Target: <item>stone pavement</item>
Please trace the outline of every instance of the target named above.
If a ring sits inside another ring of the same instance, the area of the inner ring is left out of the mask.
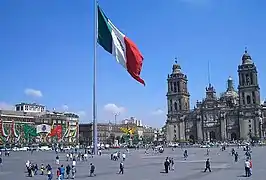
[[[226,151],[222,152],[217,148],[211,148],[210,157],[212,169],[211,173],[207,172],[203,174],[202,170],[204,169],[206,157],[205,154],[207,149],[189,148],[188,151],[189,156],[187,160],[182,159],[183,152],[180,148],[173,151],[167,148],[163,154],[151,154],[145,155],[143,150],[132,150],[128,155],[125,163],[125,175],[120,175],[116,174],[119,169],[119,165],[120,161],[111,161],[109,156],[105,155],[91,159],[86,162],[77,162],[77,172],[76,179],[79,180],[87,179],[104,180],[105,178],[109,180],[120,180],[124,179],[131,180],[181,180],[232,180],[246,179],[265,180],[265,162],[266,158],[265,156],[266,148],[259,147],[257,148],[253,148],[253,153],[252,155],[254,168],[253,171],[253,176],[250,178],[243,177],[244,173],[244,154],[241,148],[236,150],[239,154],[240,159],[238,163],[233,163],[233,157],[229,154],[231,149],[228,148]],[[51,164],[54,170],[56,169],[55,160],[56,154],[53,152],[34,152],[31,156],[30,152],[11,152],[11,157],[4,157],[3,165],[0,168],[0,180],[24,180],[28,179],[37,180],[47,180],[46,176],[38,175],[32,178],[26,177],[25,168],[25,162],[29,160],[39,165],[42,163],[47,164]],[[163,173],[162,174],[164,158],[168,156],[173,157],[175,162],[175,170],[167,174]],[[94,163],[96,167],[96,177],[88,177],[89,171],[89,165],[90,161]],[[66,165],[72,162],[67,162],[65,159],[65,154],[59,154],[61,160],[60,164]]]

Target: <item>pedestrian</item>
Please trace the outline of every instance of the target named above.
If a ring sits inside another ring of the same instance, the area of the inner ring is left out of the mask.
[[[171,169],[174,170],[174,159],[172,157],[171,162]]]
[[[245,173],[246,177],[249,177],[250,175],[250,163],[249,159],[246,159],[245,164]]]
[[[0,157],[0,165],[4,164],[3,163],[2,157]]]
[[[52,180],[53,174],[52,176],[52,171],[50,170],[48,170],[47,173],[48,180]]]
[[[120,170],[118,174],[124,174],[124,165],[122,160],[120,163]]]
[[[96,176],[95,171],[95,167],[93,163],[90,163],[90,176],[93,177],[91,176]]]
[[[238,162],[238,154],[239,153],[235,152],[235,162]]]
[[[208,168],[209,172],[211,172],[210,165],[209,157],[206,161],[206,164],[204,172],[208,171],[207,170]]]
[[[40,168],[41,172],[41,175],[44,175],[44,169],[45,169],[43,164],[42,163]]]
[[[61,179],[60,174],[60,168],[58,168],[56,172],[57,176],[57,179],[60,180]]]
[[[250,170],[249,171],[251,177],[252,174],[252,168],[253,164],[252,166],[252,160],[251,159],[249,160],[250,166]]]
[[[69,179],[70,175],[69,177],[71,168],[69,164],[66,166],[66,173],[67,177],[65,178]]]
[[[57,154],[56,159],[56,165],[59,165],[59,156]]]
[[[126,158],[126,154],[124,153],[123,152],[122,157],[122,158],[124,162]]]
[[[76,167],[72,165],[72,179],[75,179],[76,169]]]
[[[65,169],[63,165],[61,165],[60,170],[61,179],[64,179],[65,177]]]
[[[169,169],[169,164],[170,164],[168,160],[168,157],[167,157],[164,163],[165,174],[166,173],[168,173]]]

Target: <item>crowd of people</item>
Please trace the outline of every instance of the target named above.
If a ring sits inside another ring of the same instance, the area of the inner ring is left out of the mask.
[[[86,151],[83,153],[77,151],[64,153],[64,151],[59,157],[58,151],[56,151],[55,164],[54,162],[53,169],[51,164],[44,165],[44,163],[40,164],[34,162],[29,160],[25,164],[26,170],[28,177],[33,177],[39,175],[47,175],[48,180],[52,180],[56,175],[56,179],[60,180],[67,179],[75,179],[77,170],[77,161],[86,162],[91,158],[93,158],[92,154]],[[110,159],[113,161],[120,161],[118,174],[124,174],[124,164],[126,160],[127,155],[125,154],[129,153],[129,148],[124,151],[117,151],[110,154]],[[244,163],[244,170],[246,178],[252,176],[252,160],[251,156],[252,152],[251,147],[247,145],[243,148],[246,159]],[[175,163],[173,157],[166,157],[165,161],[163,162],[164,172],[169,174],[169,171],[174,171],[174,167]],[[205,163],[205,169],[204,167],[203,172],[207,171],[212,172],[211,168],[211,164],[209,156],[210,156],[210,148],[207,148],[205,156],[207,156]],[[95,171],[96,169],[95,165],[91,162],[87,165],[89,165],[89,173],[88,175],[92,177],[96,175]],[[235,148],[232,148],[231,153],[235,162],[238,162],[239,157],[238,153]],[[183,152],[183,156],[184,160],[188,160],[188,150],[180,148]],[[0,150],[0,165],[4,164],[2,158],[3,154]],[[227,149],[223,145],[221,149],[217,154],[218,155]],[[6,156],[10,156],[10,152],[5,152],[4,155]],[[103,153],[99,150],[98,154],[100,157]],[[156,148],[151,149],[156,153],[157,152]],[[144,154],[148,156],[147,148]],[[65,157],[61,162],[60,156]],[[70,160],[73,163],[69,163]],[[238,146],[238,151],[240,150]],[[174,151],[174,149],[171,150]]]

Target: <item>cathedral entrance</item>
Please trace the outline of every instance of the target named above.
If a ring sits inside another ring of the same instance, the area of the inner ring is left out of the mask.
[[[237,137],[236,133],[232,132],[234,133],[231,133],[231,140],[233,141],[237,139]]]
[[[210,134],[210,139],[211,141],[216,140],[216,135],[214,131],[211,131]]]

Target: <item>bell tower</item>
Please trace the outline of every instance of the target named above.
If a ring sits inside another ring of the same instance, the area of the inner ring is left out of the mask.
[[[168,128],[168,133],[171,137],[166,138],[170,141],[173,141],[173,139],[179,140],[183,139],[184,141],[185,137],[185,129],[184,114],[188,113],[190,109],[190,95],[188,91],[187,84],[188,80],[186,74],[182,73],[180,65],[177,62],[177,58],[175,58],[175,62],[173,65],[171,74],[168,74],[167,82],[168,86],[167,98],[168,110],[167,118]]]
[[[190,107],[189,98],[190,96],[188,91],[187,84],[188,80],[186,75],[181,72],[181,68],[180,65],[177,64],[177,60],[175,60],[175,63],[172,68],[172,73],[169,75],[167,80],[168,84],[167,100],[168,104],[168,114],[181,114],[189,111]]]
[[[258,82],[257,70],[255,65],[252,60],[251,56],[248,53],[247,49],[245,49],[245,53],[242,57],[242,64],[238,66],[239,86],[238,86],[240,102],[240,106],[245,107],[259,106],[260,104],[260,90]]]
[[[249,139],[253,136],[257,136],[259,131],[258,128],[258,123],[257,116],[255,112],[260,108],[260,89],[258,81],[257,69],[252,59],[247,50],[245,48],[245,52],[242,57],[242,63],[238,66],[239,86],[238,84],[239,102],[239,118],[240,138],[243,139]]]

